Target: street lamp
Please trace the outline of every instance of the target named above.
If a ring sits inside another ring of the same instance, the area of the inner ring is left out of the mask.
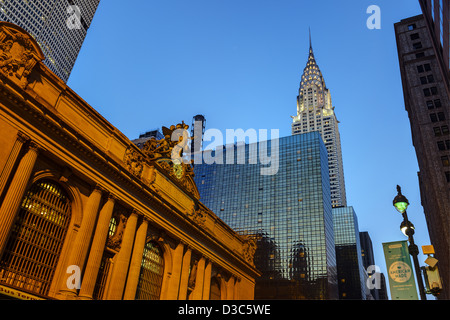
[[[426,296],[422,279],[421,270],[419,265],[418,258],[419,251],[417,246],[414,242],[413,236],[415,232],[414,226],[408,219],[406,210],[409,205],[409,201],[401,192],[401,187],[397,185],[397,189],[398,195],[393,199],[393,204],[397,211],[402,214],[403,220],[400,226],[401,231],[408,237],[409,245],[408,249],[411,256],[412,256],[417,279],[419,288],[419,292],[422,300],[426,300]]]

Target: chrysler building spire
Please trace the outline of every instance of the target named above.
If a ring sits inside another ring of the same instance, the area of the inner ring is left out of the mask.
[[[344,178],[343,165],[340,138],[337,119],[334,110],[329,89],[326,87],[324,78],[315,58],[311,38],[311,34],[309,31],[309,53],[307,62],[302,74],[297,101],[297,115],[293,116],[292,135],[316,131],[320,132],[328,152],[332,206],[346,206],[346,196]]]

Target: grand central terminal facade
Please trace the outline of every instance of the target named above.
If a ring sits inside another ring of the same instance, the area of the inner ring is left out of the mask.
[[[20,27],[0,21],[0,296],[7,298],[29,299],[134,300],[249,300],[253,299],[255,280],[260,274],[254,265],[255,241],[236,233],[201,202],[190,164],[172,162],[168,156],[174,145],[170,138],[154,141],[140,149],[90,106],[42,63],[44,56],[36,41]]]

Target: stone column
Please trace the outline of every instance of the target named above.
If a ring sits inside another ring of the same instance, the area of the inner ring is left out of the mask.
[[[100,212],[95,231],[93,240],[90,251],[89,256],[81,285],[79,296],[82,299],[92,299],[94,290],[106,243],[109,229],[109,226],[114,208],[115,202],[114,196],[110,195],[107,201],[102,208]]]
[[[0,208],[0,258],[2,254],[7,242],[9,234],[26,190],[39,152],[38,147],[35,143],[31,142],[26,153],[21,160],[16,171],[9,187],[6,193]]]
[[[106,300],[121,300],[123,296],[125,284],[131,256],[133,245],[134,240],[136,232],[136,228],[138,217],[137,213],[133,211],[127,221],[121,244],[121,247],[116,259],[112,272],[110,281],[110,285],[106,296]]]
[[[181,275],[183,260],[184,244],[180,242],[174,251],[173,258],[172,274],[167,294],[166,299],[169,300],[177,300],[180,286]]]
[[[192,251],[191,248],[187,247],[187,249],[183,256],[181,274],[179,290],[178,295],[178,300],[186,300],[187,298],[187,293],[189,278],[189,272],[191,260]]]
[[[233,299],[235,300],[239,300],[239,296],[240,286],[241,279],[240,278],[236,278],[234,285]]]
[[[205,271],[205,259],[203,256],[199,261],[198,263],[196,277],[195,284],[195,288],[192,294],[192,300],[202,300],[203,294],[204,275]]]
[[[102,192],[99,186],[96,186],[89,197],[84,208],[82,221],[71,250],[69,258],[67,261],[66,269],[70,266],[75,266],[79,267],[79,270],[83,270],[91,239],[101,200]],[[71,275],[66,273],[61,284],[60,292],[58,293],[70,297],[75,297],[77,293],[76,289],[69,289],[66,282]]]
[[[210,261],[209,260],[206,266],[204,274],[203,293],[203,300],[209,300],[210,296],[211,277],[212,266],[212,262]]]
[[[128,274],[125,291],[123,299],[126,300],[135,300],[136,292],[139,280],[140,273],[144,250],[146,244],[148,225],[148,220],[144,218],[136,233],[135,241]]]
[[[17,138],[10,153],[6,163],[4,167],[0,176],[0,195],[1,195],[6,184],[10,176],[12,170],[16,162],[19,155],[20,151],[25,143],[29,140],[29,137],[19,131],[17,135]]]
[[[234,298],[234,291],[235,277],[233,276],[231,276],[228,281],[227,284],[227,300],[233,300]]]

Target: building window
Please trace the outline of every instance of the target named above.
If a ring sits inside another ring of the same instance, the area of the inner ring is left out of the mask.
[[[416,42],[418,43],[413,43],[413,48],[417,50],[417,49],[421,49],[422,47],[422,43],[420,42]]]
[[[450,150],[450,140],[445,140],[445,142],[443,141],[439,141],[437,142],[438,148],[441,151],[443,151],[447,149],[448,150]]]
[[[416,29],[416,24],[411,24],[409,25],[408,26],[408,30],[411,31],[415,29]]]
[[[446,171],[448,172],[445,172],[446,178],[446,180],[449,184],[450,180],[450,171]]]
[[[437,87],[432,87],[430,88],[431,92],[432,95],[436,95],[438,92]]]
[[[108,234],[110,237],[114,236],[118,225],[117,219],[116,217],[112,217],[109,224],[109,229]]]
[[[433,114],[430,114],[430,118],[431,122],[435,123],[436,122],[438,121],[437,115],[435,113],[431,113]]]
[[[136,294],[136,300],[159,300],[161,291],[164,269],[164,261],[162,251],[156,243],[150,241],[145,246],[141,264],[141,268],[137,291]]]
[[[0,263],[0,281],[18,288],[44,295],[48,293],[71,218],[71,203],[67,195],[57,184],[49,180],[41,180],[32,185],[24,197]]]
[[[410,35],[410,39],[412,40],[416,40],[420,38],[419,34],[418,33],[414,33]]]
[[[433,128],[434,134],[437,138],[438,137],[442,135],[442,132],[440,127],[435,127]]]
[[[442,156],[441,159],[442,163],[444,167],[448,167],[450,166],[449,157],[447,156]]]
[[[445,121],[445,114],[443,112],[440,112],[437,114],[439,121]]]
[[[435,101],[434,99],[434,104],[435,108],[439,108],[443,105],[441,105],[441,100],[440,99],[436,99]]]
[[[425,57],[425,53],[423,52],[418,53],[416,55],[416,59],[418,59],[424,57]]]

